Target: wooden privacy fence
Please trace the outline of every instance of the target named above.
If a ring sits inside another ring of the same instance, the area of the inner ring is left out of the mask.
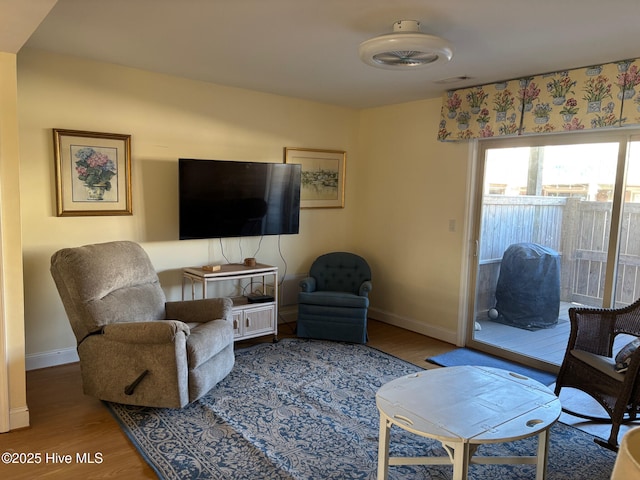
[[[559,253],[561,261],[561,301],[578,303],[598,307],[602,306],[607,253],[611,220],[611,202],[582,201],[578,198],[527,196],[508,196],[490,195],[484,197],[483,211],[478,256],[479,260],[476,295],[476,312],[480,315],[495,305],[495,291],[503,253],[511,244],[526,242],[537,243],[553,249]],[[616,306],[628,305],[640,297],[640,204],[628,203],[624,207],[621,225],[620,255],[617,275],[616,296]]]

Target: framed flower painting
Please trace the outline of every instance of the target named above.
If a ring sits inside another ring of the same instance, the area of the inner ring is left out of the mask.
[[[131,194],[131,184],[130,135],[90,132],[73,130],[53,129],[53,137],[55,164],[57,216],[85,216],[132,215]]]

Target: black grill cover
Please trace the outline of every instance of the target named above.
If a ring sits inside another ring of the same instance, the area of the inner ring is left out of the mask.
[[[560,262],[558,253],[552,249],[535,243],[520,243],[509,246],[503,256],[496,291],[496,309],[499,315],[496,321],[527,329],[549,328],[557,324],[559,312],[560,298]]]

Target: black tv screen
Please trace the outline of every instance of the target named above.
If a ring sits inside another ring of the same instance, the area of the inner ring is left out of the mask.
[[[194,239],[293,234],[299,233],[299,221],[301,166],[296,164],[247,162],[216,160],[179,159],[179,236],[181,240]]]

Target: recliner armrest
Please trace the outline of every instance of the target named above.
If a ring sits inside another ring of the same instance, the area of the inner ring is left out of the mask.
[[[151,321],[147,322],[138,322],[110,324],[103,327],[102,331],[102,335],[107,339],[123,343],[138,344],[156,344],[173,343],[176,336],[181,332],[185,333],[185,337],[189,336],[190,332],[189,326],[182,322],[178,321]]]
[[[361,284],[361,285],[359,289],[359,295],[361,296],[368,297],[368,293],[372,290],[372,285],[371,281],[366,281]]]
[[[211,298],[209,299],[204,299],[185,301],[166,302],[165,307],[166,315],[166,319],[177,320],[187,323],[203,323],[219,319],[231,321],[232,317],[232,309],[233,303],[231,299],[227,298]]]
[[[312,292],[316,290],[316,279],[313,277],[305,277],[300,281],[299,285],[303,292]]]

